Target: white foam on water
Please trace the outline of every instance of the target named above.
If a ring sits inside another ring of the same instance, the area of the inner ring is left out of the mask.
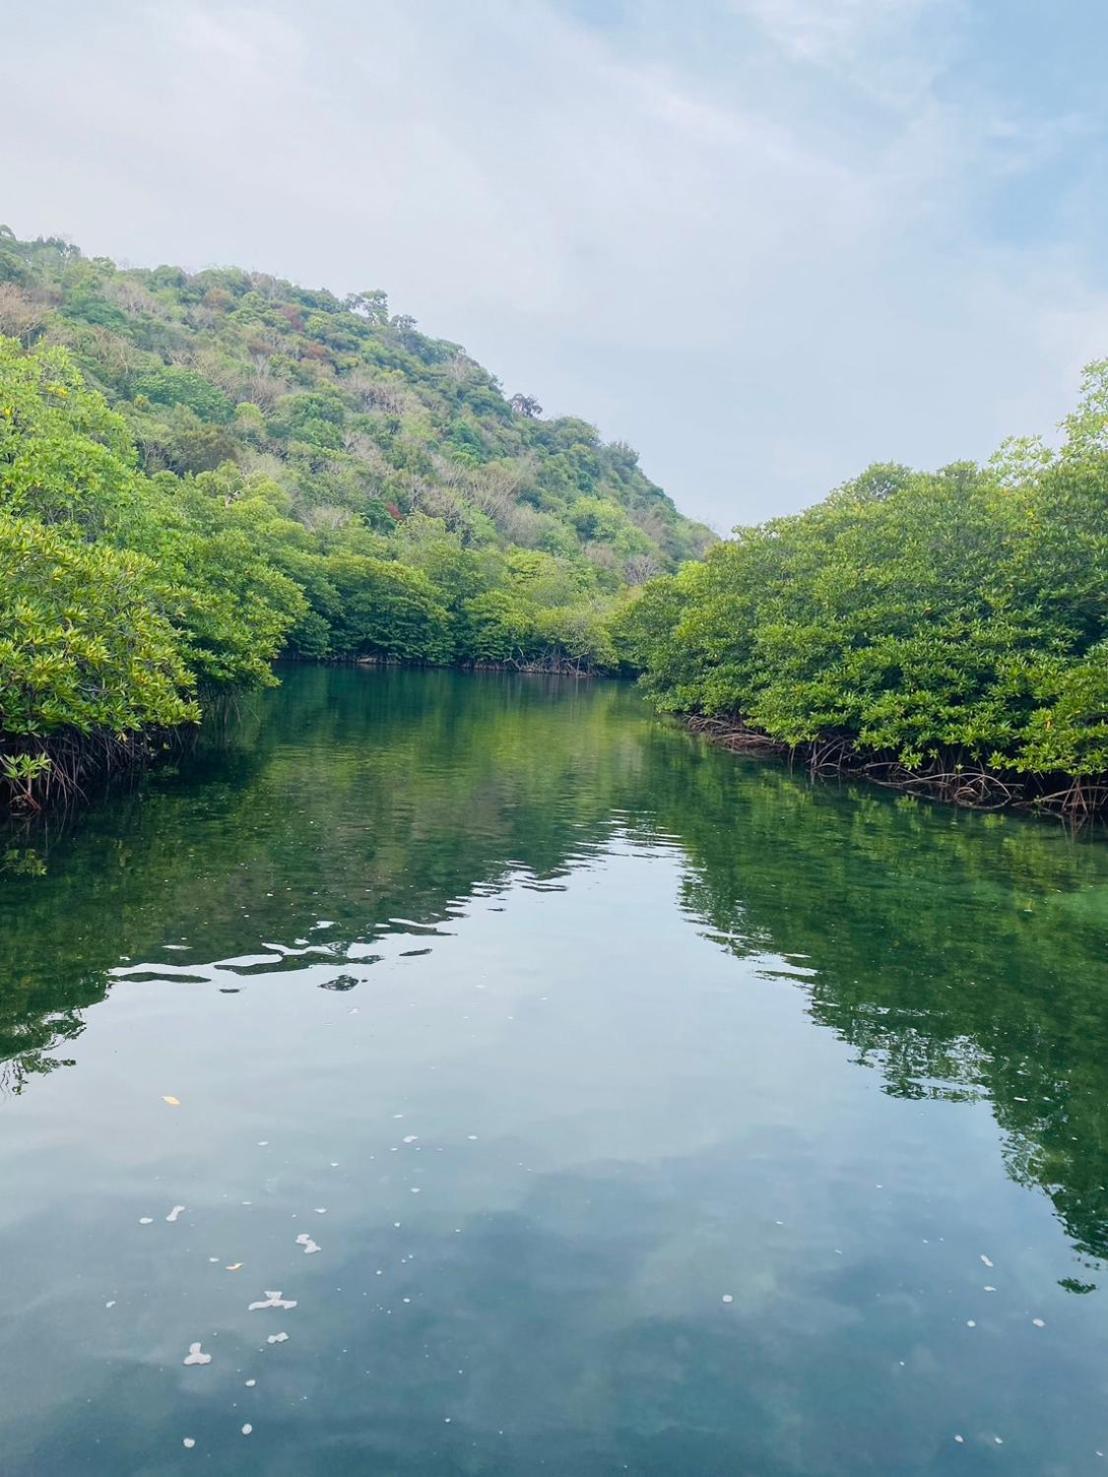
[[[271,1308],[290,1309],[297,1307],[297,1301],[284,1299],[280,1290],[265,1290],[265,1301],[256,1301],[248,1305],[248,1311],[253,1311]]]

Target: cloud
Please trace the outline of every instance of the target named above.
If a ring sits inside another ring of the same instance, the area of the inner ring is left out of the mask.
[[[733,0],[735,10],[752,18],[772,42],[796,59],[832,66],[848,65],[854,71],[861,53],[870,51],[880,38],[898,34],[931,0]]]
[[[954,0],[709,0],[680,17],[650,0],[604,25],[540,0],[486,0],[479,8],[422,0],[402,6],[321,0],[308,9],[274,0],[242,7],[208,0],[21,13],[8,74],[9,153],[3,212],[22,233],[67,231],[88,249],[138,261],[237,262],[345,290],[382,286],[432,332],[461,341],[514,388],[534,392],[548,409],[580,414],[641,448],[645,467],[688,508],[722,527],[808,502],[873,458],[934,462],[987,453],[1001,436],[1055,421],[1073,393],[1078,366],[1107,343],[1108,302],[1074,252],[1043,236],[1031,243],[992,235],[985,220],[992,195],[1079,146],[1086,119],[1034,116],[965,77],[954,86],[963,7]]]

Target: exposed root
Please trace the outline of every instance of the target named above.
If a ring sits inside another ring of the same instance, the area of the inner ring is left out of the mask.
[[[67,808],[87,798],[88,787],[94,782],[103,782],[144,762],[154,751],[155,743],[162,735],[144,737],[103,734],[65,734],[37,740],[8,738],[0,742],[0,811],[7,809],[16,814],[30,814],[46,809]]]
[[[791,765],[802,764],[813,778],[859,778],[879,786],[980,811],[1022,808],[1057,816],[1076,826],[1108,813],[1108,777],[1025,776],[1018,779],[983,768],[969,756],[950,754],[931,765],[917,769],[907,767],[892,755],[863,756],[847,736],[833,734],[809,744],[790,746],[731,718],[692,715],[683,718],[686,727],[735,753],[787,756]]]

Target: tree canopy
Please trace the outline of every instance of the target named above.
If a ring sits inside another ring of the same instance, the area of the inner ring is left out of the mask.
[[[624,639],[658,702],[668,710],[732,719],[791,748],[834,743],[852,755],[891,761],[905,772],[960,773],[975,767],[1042,789],[1045,776],[1068,782],[1082,805],[1104,801],[1098,783],[1108,766],[1108,362],[1088,370],[1084,396],[1057,451],[1036,442],[1009,442],[989,465],[956,464],[930,475],[877,465],[801,514],[742,529],[699,562],[650,583],[625,619]]]

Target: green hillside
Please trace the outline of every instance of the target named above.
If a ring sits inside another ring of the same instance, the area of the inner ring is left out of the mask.
[[[457,344],[423,335],[376,290],[344,298],[242,269],[124,269],[57,239],[24,242],[0,227],[0,768],[27,795],[80,772],[92,750],[132,749],[146,732],[195,718],[208,685],[265,683],[275,656],[491,664],[550,670],[613,670],[621,664],[611,622],[635,587],[703,552],[712,539],[641,472],[634,452],[574,418],[547,419],[530,396],[512,396]]]
[[[0,227],[0,330],[23,341],[65,345],[88,383],[123,413],[135,437],[143,470],[189,476],[232,464],[247,478],[264,478],[282,488],[296,517],[317,532],[355,525],[390,537],[414,514],[437,519],[467,547],[519,548],[548,554],[572,568],[583,593],[610,594],[703,551],[711,535],[679,514],[670,499],[643,474],[631,447],[603,443],[594,427],[576,418],[546,419],[528,395],[505,396],[497,380],[454,343],[421,334],[410,317],[391,314],[385,293],[373,290],[342,299],[255,272],[225,267],[189,274],[179,268],[123,269],[56,239],[22,243]]]

